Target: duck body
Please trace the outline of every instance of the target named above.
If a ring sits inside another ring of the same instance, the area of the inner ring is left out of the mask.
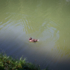
[[[40,40],[36,39],[32,39],[30,36],[29,41],[32,42],[36,42]]]

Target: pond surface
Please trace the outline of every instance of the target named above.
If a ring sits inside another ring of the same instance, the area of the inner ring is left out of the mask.
[[[23,55],[27,60],[28,61],[33,63],[36,64],[40,65],[41,68],[46,68],[44,67],[49,66],[49,69],[52,70],[70,70],[70,0],[0,0],[0,52],[4,52],[8,55],[11,55],[13,57],[19,58]],[[28,37],[32,37],[40,40],[39,42],[35,43],[30,43],[28,39],[30,38]]]

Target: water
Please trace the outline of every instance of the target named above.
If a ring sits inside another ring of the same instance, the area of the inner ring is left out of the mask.
[[[70,0],[57,0],[59,1],[53,0],[14,0],[0,0],[0,51],[3,52],[7,53],[7,55],[11,55],[12,57],[16,57],[20,58],[23,54],[23,57],[26,57],[27,61],[40,65],[41,68],[46,68],[44,67],[49,66],[49,69],[52,70],[70,70],[70,66],[69,68],[70,62],[70,30]],[[35,43],[31,43],[28,41],[29,37],[32,37],[40,40],[39,42]]]

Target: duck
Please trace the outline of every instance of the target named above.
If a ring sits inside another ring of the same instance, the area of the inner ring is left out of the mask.
[[[40,40],[38,39],[32,39],[32,37],[30,37],[29,40],[31,42],[38,42]]]

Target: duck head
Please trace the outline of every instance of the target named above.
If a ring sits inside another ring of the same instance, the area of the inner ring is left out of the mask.
[[[32,37],[30,37],[29,40],[32,40]]]

